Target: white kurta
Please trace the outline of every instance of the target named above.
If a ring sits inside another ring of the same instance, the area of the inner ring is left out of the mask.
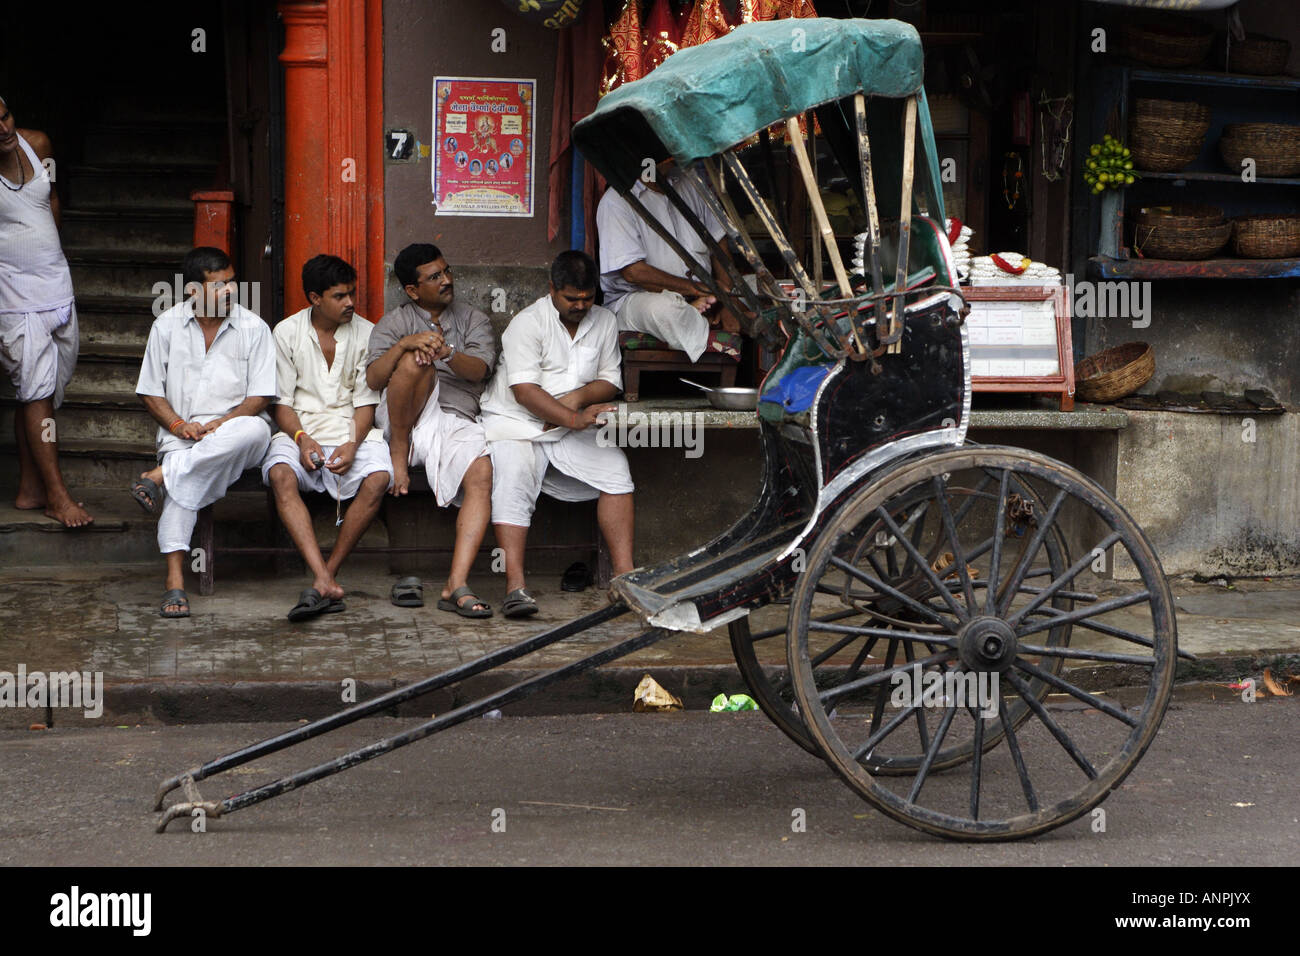
[[[500,365],[482,402],[482,418],[493,460],[493,522],[528,527],[540,492],[565,501],[591,500],[601,493],[620,494],[634,491],[624,452],[619,447],[598,445],[596,427],[580,431],[549,427],[516,400],[510,386],[527,383],[536,384],[557,398],[597,380],[607,381],[621,389],[616,320],[609,310],[594,305],[571,338],[548,294],[517,314],[503,334]]]
[[[136,394],[165,397],[177,415],[188,421],[205,423],[226,415],[250,396],[277,398],[275,350],[270,330],[259,316],[234,303],[206,351],[203,332],[194,315],[192,302],[188,299],[163,313],[151,327]],[[166,499],[157,532],[162,553],[187,549],[198,510],[220,499],[244,470],[260,465],[268,449],[271,432],[269,416],[264,412],[257,416],[242,416],[227,421],[214,432],[195,442],[180,438],[161,425],[157,434],[158,455],[162,464]]]
[[[617,191],[609,188],[598,204],[597,219],[605,306],[617,314],[620,331],[646,331],[685,353],[694,362],[707,346],[708,321],[677,292],[649,292],[621,277],[621,269],[640,261],[678,278],[690,278],[685,262]],[[707,245],[667,197],[638,181],[631,190],[633,195],[703,268],[711,268],[712,257]],[[687,183],[674,181],[679,195],[706,227],[714,239],[720,239],[726,231],[701,198]]]

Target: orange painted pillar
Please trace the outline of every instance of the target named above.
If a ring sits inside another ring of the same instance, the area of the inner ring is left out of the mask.
[[[234,231],[233,214],[234,192],[229,190],[196,190],[191,193],[190,198],[195,204],[195,222],[193,236],[193,247],[216,247],[229,255],[234,247]]]
[[[281,0],[278,8],[285,27],[285,46],[279,57],[284,66],[285,110],[285,309],[289,313],[307,306],[299,278],[304,261],[321,252],[340,256],[352,264],[359,273],[359,313],[376,322],[384,310],[382,104],[382,0]]]

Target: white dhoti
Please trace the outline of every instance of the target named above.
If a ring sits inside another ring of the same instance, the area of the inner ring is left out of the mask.
[[[646,332],[664,341],[671,347],[685,352],[692,362],[696,362],[707,346],[709,327],[707,319],[678,293],[664,290],[660,292],[634,292],[627,295],[618,303],[617,315],[619,330]]]
[[[338,501],[354,498],[363,482],[370,474],[384,472],[391,476],[392,469],[388,445],[379,441],[363,441],[359,444],[351,467],[342,474],[336,474],[323,467],[308,471],[301,461],[300,449],[287,434],[279,433],[274,436],[261,466],[263,482],[270,486],[270,471],[277,464],[286,464],[295,474],[300,491],[326,493]],[[325,462],[331,461],[339,445],[321,445]]]
[[[225,422],[213,432],[184,448],[165,453],[161,464],[166,497],[163,511],[158,523],[158,541],[161,553],[188,550],[198,510],[220,499],[246,469],[259,465],[265,456],[270,442],[270,426],[261,417],[241,416]]]
[[[634,491],[625,453],[615,445],[603,446],[598,443],[598,428],[591,428],[581,431],[571,431],[555,441],[502,440],[489,442],[489,447],[493,461],[492,523],[529,527],[538,495],[543,492],[558,500],[570,502],[593,500],[601,494],[626,494]]]
[[[70,302],[61,307],[44,311],[24,313],[0,313],[0,366],[12,381],[19,402],[27,403],[52,397],[55,409],[61,406],[65,389],[74,372],[79,351],[79,336],[75,304]]]
[[[479,458],[488,454],[488,444],[481,424],[461,418],[442,409],[438,402],[440,383],[437,383],[411,431],[409,461],[410,466],[423,466],[439,506],[459,505],[461,501],[461,484],[468,469]]]

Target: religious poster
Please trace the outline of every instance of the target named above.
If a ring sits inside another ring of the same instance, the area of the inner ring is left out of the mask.
[[[435,214],[494,217],[533,217],[534,210],[535,79],[436,77],[434,81],[432,186]]]

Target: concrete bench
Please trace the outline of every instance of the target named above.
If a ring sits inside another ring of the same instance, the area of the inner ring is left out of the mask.
[[[199,594],[206,596],[214,593],[217,555],[298,556],[298,550],[291,544],[278,543],[282,529],[272,488],[263,484],[259,469],[249,469],[227,490],[238,492],[264,491],[266,500],[267,522],[272,542],[267,545],[219,547],[215,539],[214,504],[200,510],[196,527],[197,545],[205,556],[203,568],[199,573]],[[450,542],[445,546],[421,543],[421,522],[411,514],[416,509],[427,508],[432,499],[432,493],[423,467],[410,469],[411,494],[403,498],[386,497],[377,518],[389,528],[389,546],[359,546],[353,549],[353,554],[420,555],[453,553]],[[531,535],[525,553],[532,554],[587,549],[591,552],[591,565],[598,587],[607,587],[612,575],[612,567],[607,549],[596,520],[595,501],[585,507],[590,530],[579,543],[555,543],[545,534]],[[491,553],[492,547],[485,541],[479,553]]]

